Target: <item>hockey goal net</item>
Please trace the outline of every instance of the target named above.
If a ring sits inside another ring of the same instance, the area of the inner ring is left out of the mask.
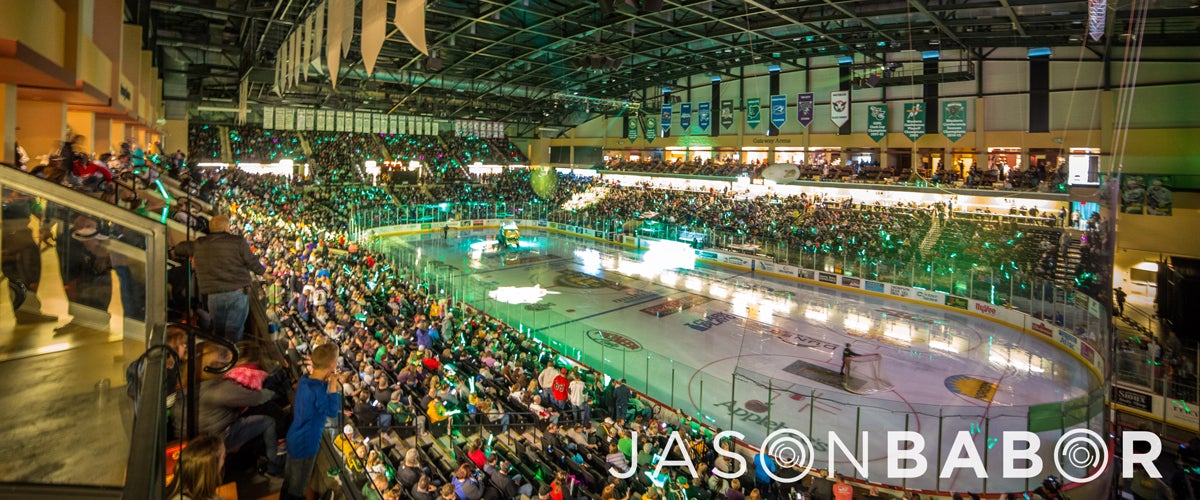
[[[881,356],[877,354],[865,354],[845,358],[846,372],[843,378],[843,386],[847,391],[858,394],[871,394],[891,390],[894,386],[883,376],[881,364]]]

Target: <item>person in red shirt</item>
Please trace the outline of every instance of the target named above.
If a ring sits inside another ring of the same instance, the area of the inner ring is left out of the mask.
[[[468,454],[469,459],[475,464],[478,469],[482,470],[486,464],[487,460],[486,454],[483,450],[482,442],[479,438],[475,438],[472,442]]]
[[[854,495],[854,488],[845,482],[844,477],[839,474],[835,475],[835,483],[832,489],[834,497],[834,500],[852,500]]]
[[[424,367],[430,372],[437,372],[441,365],[440,360],[435,356],[433,356],[432,352],[428,350],[425,350],[421,362]]]
[[[554,378],[551,387],[552,397],[554,406],[560,410],[565,409],[566,404],[569,394],[568,390],[569,384],[569,380],[564,376],[565,369],[562,369]]]

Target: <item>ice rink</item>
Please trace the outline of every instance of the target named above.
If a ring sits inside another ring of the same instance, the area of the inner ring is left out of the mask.
[[[1040,339],[987,320],[952,311],[696,262],[678,250],[643,252],[589,239],[524,228],[520,249],[500,250],[494,246],[494,230],[452,231],[446,240],[440,232],[390,237],[386,243],[415,251],[453,277],[447,284],[465,290],[466,301],[526,331],[531,330],[553,347],[615,378],[625,377],[632,387],[722,429],[738,430],[756,447],[771,430],[792,428],[809,435],[816,452],[814,467],[826,468],[827,433],[832,430],[853,449],[860,449],[859,432],[867,431],[868,480],[897,484],[902,481],[886,479],[885,430],[911,430],[923,435],[929,470],[922,478],[907,479],[905,487],[944,491],[1017,491],[1036,485],[1053,470],[1051,449],[1060,431],[1040,432],[1045,473],[1031,480],[1000,479],[1000,432],[1030,429],[1030,406],[1077,400],[1098,387],[1097,379],[1078,359]],[[866,397],[842,390],[840,374],[842,346],[848,342],[856,353],[882,355],[882,376],[895,387]],[[968,431],[993,476],[985,483],[968,470],[944,479],[936,478],[947,451],[959,431]],[[838,459],[839,472],[860,477],[846,460]]]

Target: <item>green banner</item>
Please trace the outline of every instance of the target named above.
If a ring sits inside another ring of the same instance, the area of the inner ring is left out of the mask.
[[[755,128],[760,124],[761,120],[760,111],[761,111],[760,98],[752,98],[746,100],[746,107],[747,125],[751,128]]]
[[[888,134],[887,125],[888,106],[885,104],[873,104],[868,107],[868,112],[867,135],[877,142],[881,141]]]
[[[631,143],[637,140],[639,136],[638,131],[638,117],[635,115],[630,115],[628,118],[628,138],[631,142]]]
[[[648,142],[652,142],[658,132],[658,128],[655,116],[653,115],[647,115],[645,118],[645,122],[643,125],[644,137]]]
[[[925,134],[925,112],[924,103],[917,102],[905,103],[904,108],[905,113],[904,118],[904,133],[911,141],[915,142]]]
[[[954,143],[966,134],[967,130],[966,122],[967,118],[966,101],[946,101],[942,103],[942,114],[941,129],[943,134]]]

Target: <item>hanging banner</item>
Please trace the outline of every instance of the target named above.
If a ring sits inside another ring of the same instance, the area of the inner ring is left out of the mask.
[[[811,124],[814,119],[814,94],[810,92],[798,94],[797,105],[797,119],[802,128],[806,128]]]
[[[722,128],[728,129],[734,124],[734,119],[733,100],[723,100],[721,103],[721,122]]]
[[[887,124],[888,106],[885,104],[873,104],[868,107],[869,115],[868,113],[867,135],[877,142],[881,141],[887,134]]]
[[[325,52],[326,58],[326,64],[329,74],[331,86],[335,86],[339,73],[341,58],[341,41],[342,19],[345,10],[342,4],[348,0],[329,0],[327,14],[327,30],[325,34],[326,44]],[[343,122],[339,117],[339,128]]]
[[[942,103],[942,116],[941,129],[943,134],[949,139],[954,142],[963,137],[966,133],[966,101],[946,101]]]
[[[360,48],[365,69],[368,76],[372,75],[386,35],[388,0],[363,0],[362,25],[360,37]]]
[[[711,117],[711,102],[700,102],[698,105],[698,126],[702,131],[706,131],[710,125]]]
[[[426,41],[425,18],[425,0],[397,0],[397,4],[393,23],[401,32],[413,47],[426,56],[429,54]]]
[[[274,108],[269,106],[265,106],[262,108],[263,118],[263,130],[269,130],[275,128],[274,121]]]
[[[831,119],[836,126],[842,127],[849,121],[850,115],[850,96],[849,91],[833,91],[831,94]]]
[[[904,119],[904,133],[911,141],[915,142],[925,134],[925,113],[924,104],[920,102],[914,102],[910,103],[905,103],[904,108],[905,112]]]
[[[304,24],[300,23],[293,34],[292,39],[293,44],[290,56],[292,60],[292,86],[299,85],[301,73],[301,67],[303,64],[301,50],[303,43],[303,34]]]
[[[651,114],[646,116],[645,117],[645,122],[643,125],[644,136],[648,142],[652,142],[658,131],[658,128],[656,122],[656,117]]]
[[[681,103],[680,119],[681,133],[686,135],[690,134],[691,116],[691,110],[692,108],[691,103]]]
[[[760,98],[747,99],[746,103],[747,125],[751,128],[755,128],[761,123],[760,108]]]
[[[347,57],[350,49],[355,31],[356,14],[357,0],[345,0],[342,5],[343,9],[343,13],[342,30],[340,34],[341,40],[340,44],[343,57]]]
[[[305,37],[301,46],[302,57],[300,61],[301,71],[301,75],[306,82],[310,72],[310,62],[312,58],[313,41],[315,37],[315,16],[309,15],[304,28]]]
[[[628,138],[631,143],[636,141],[639,137],[638,130],[638,117],[635,115],[628,117]]]
[[[660,124],[664,138],[669,132],[671,127],[672,117],[672,105],[669,103],[663,103],[661,110],[661,117]]]
[[[771,109],[771,123],[777,128],[781,127],[786,121],[786,96],[782,95],[770,95]]]
[[[311,50],[309,63],[317,74],[321,74],[321,52],[324,43],[325,19],[325,14],[327,9],[323,3],[315,12],[314,32],[311,41]]]
[[[282,95],[283,91],[281,85],[282,65],[282,59],[281,54],[277,53],[276,55],[275,64],[274,85],[272,90],[278,95]]]

